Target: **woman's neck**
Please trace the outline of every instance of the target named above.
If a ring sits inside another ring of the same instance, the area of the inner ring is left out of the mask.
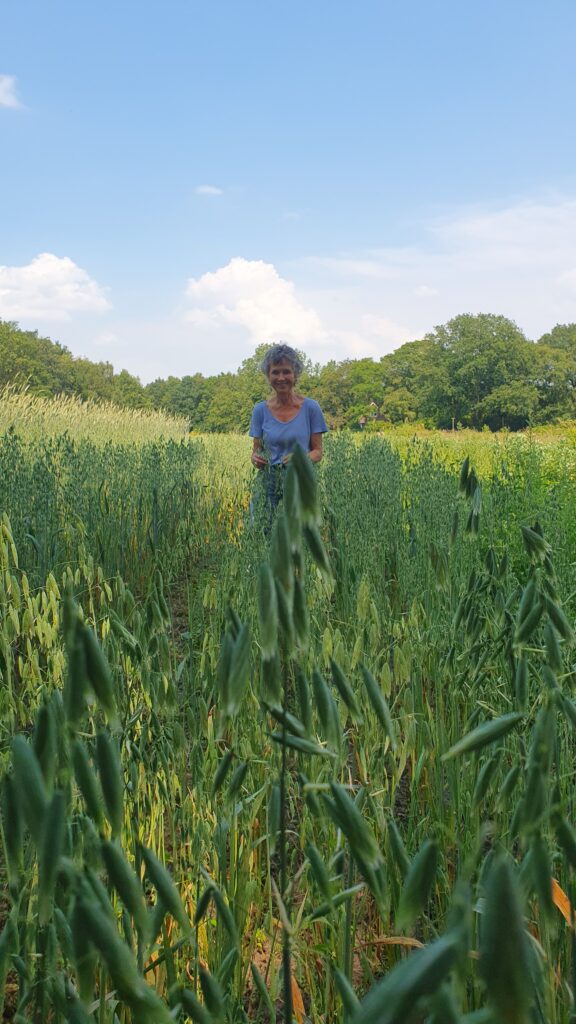
[[[272,400],[274,407],[279,408],[281,407],[288,408],[296,404],[295,400],[296,396],[294,391],[292,390],[284,394],[277,394],[276,392]]]

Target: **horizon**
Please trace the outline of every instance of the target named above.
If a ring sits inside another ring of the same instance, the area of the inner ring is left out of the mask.
[[[119,8],[107,0],[95,11],[63,0],[57,16],[38,0],[2,12],[4,51],[0,56],[0,126],[5,152],[0,193],[0,317],[66,346],[78,358],[109,362],[148,383],[160,377],[233,372],[265,341],[283,340],[303,350],[314,363],[381,357],[461,314],[487,311],[510,318],[530,340],[576,318],[576,138],[571,125],[574,85],[572,53],[576,7],[570,0],[553,0],[544,17],[539,3],[516,0],[463,10],[457,0],[418,1],[408,9],[369,0],[353,10],[344,0],[310,6],[296,0],[288,10],[252,0],[240,8],[229,0],[215,0],[210,6],[178,0],[165,10],[151,2]]]
[[[177,379],[199,375],[205,378],[216,377],[224,373],[239,374],[242,369],[242,362],[255,356],[258,349],[263,344],[273,345],[277,342],[264,342],[254,347],[234,369],[220,369],[210,373],[203,373],[199,370],[190,369],[184,374],[170,374],[166,377],[157,377],[145,382],[136,374],[130,374],[144,387],[159,380],[165,380],[169,377]],[[124,372],[130,373],[125,366],[116,366],[112,360],[93,360],[81,354],[74,353],[68,346],[48,336],[42,334],[35,328],[24,328],[16,322],[11,322],[16,330],[26,332],[30,331],[40,338],[60,347],[75,360],[88,359],[92,362],[98,362],[106,363],[112,367],[114,375]],[[347,361],[357,361],[368,359],[376,363],[397,351],[405,345],[413,342],[402,342],[382,355],[370,355],[344,356],[341,360],[328,359],[324,362],[311,360],[313,371],[317,370],[322,371],[332,360],[338,364]],[[533,339],[524,335],[526,341],[532,344],[537,344],[541,338]],[[300,355],[308,360],[308,354],[297,345]],[[541,337],[553,330],[554,326],[571,326],[556,324],[549,328]],[[445,325],[437,325],[430,331],[425,334],[432,334],[435,329]],[[424,335],[411,341],[422,341],[426,339]],[[472,315],[493,315],[497,317],[502,314],[491,314],[481,313]],[[470,314],[456,314],[454,319]],[[6,322],[0,315],[0,324]],[[518,325],[511,321],[515,326],[521,331]]]

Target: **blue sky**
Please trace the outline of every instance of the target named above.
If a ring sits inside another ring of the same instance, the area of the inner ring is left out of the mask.
[[[502,312],[534,339],[559,322],[576,321],[576,261],[575,0],[482,0],[414,0],[410,3],[369,0],[237,0],[81,3],[64,0],[11,0],[0,15],[0,315],[66,344],[74,353],[125,367],[146,381],[162,375],[234,370],[260,341],[282,339],[297,344],[318,362],[367,355],[377,357],[462,312]]]

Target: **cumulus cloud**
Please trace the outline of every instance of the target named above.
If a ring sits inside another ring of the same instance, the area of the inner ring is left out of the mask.
[[[210,196],[219,196],[223,194],[223,189],[217,186],[207,184],[196,186],[195,191],[197,195]]]
[[[318,362],[382,355],[426,333],[460,313],[492,312],[510,317],[534,340],[559,323],[576,322],[576,199],[551,197],[488,208],[463,209],[421,222],[419,239],[410,245],[394,246],[384,237],[382,246],[284,262],[281,266],[268,261],[237,257],[188,280],[184,303],[177,309],[105,323],[106,335],[101,335],[102,323],[85,316],[59,328],[59,341],[100,360],[109,346],[114,362],[148,378],[201,371],[206,374],[236,369],[261,341],[284,339]],[[32,325],[44,330],[43,321],[68,318],[79,309],[98,313],[109,307],[106,292],[73,262],[45,254],[23,268],[0,268],[0,317],[32,320]]]
[[[217,329],[227,325],[243,328],[254,345],[276,337],[300,345],[310,341],[320,341],[326,334],[316,310],[303,305],[297,298],[294,283],[280,276],[273,264],[236,257],[223,267],[188,281],[185,297],[192,303],[186,315],[189,322],[199,327]]]
[[[16,93],[16,79],[13,75],[0,74],[0,107],[16,109],[20,108],[21,104]]]
[[[260,343],[272,340],[282,340],[304,350],[309,357],[320,362],[333,359],[376,357],[411,338],[410,329],[381,313],[377,315],[363,314],[357,309],[349,316],[344,305],[324,290],[308,293],[293,281],[281,275],[272,263],[236,257],[217,270],[189,280],[185,296],[190,305],[185,314],[186,321],[194,330],[193,339],[201,343],[209,335],[212,340],[210,345],[204,347],[213,360],[230,352],[235,352],[235,361],[229,360],[228,365],[237,366],[241,358]]]
[[[0,316],[7,319],[35,318],[39,320],[66,321],[71,319],[71,314],[79,312],[100,313],[112,308],[103,290],[86,272],[67,257],[59,257],[50,253],[41,253],[25,266],[0,266]]]

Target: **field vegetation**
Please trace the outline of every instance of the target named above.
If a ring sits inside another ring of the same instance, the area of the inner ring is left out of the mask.
[[[188,432],[188,424],[184,418],[172,416],[163,411],[120,406],[110,401],[94,398],[85,400],[75,394],[42,395],[29,388],[6,384],[0,392],[0,433],[5,435],[9,431],[30,440],[40,440],[50,437],[66,436],[74,440],[86,439],[99,444],[128,439],[132,445],[162,439],[182,440]]]
[[[272,527],[253,501],[247,438],[239,435],[181,436],[176,425],[84,409],[85,420],[72,401],[42,421],[4,418],[0,446],[0,737],[4,895],[0,941],[0,985],[7,1020],[114,1024],[309,1021],[319,1024],[568,1024],[574,1020],[576,824],[574,773],[575,735],[576,470],[573,438],[451,433],[417,436],[407,431],[331,435],[318,473],[297,453],[288,472],[282,511]]]

